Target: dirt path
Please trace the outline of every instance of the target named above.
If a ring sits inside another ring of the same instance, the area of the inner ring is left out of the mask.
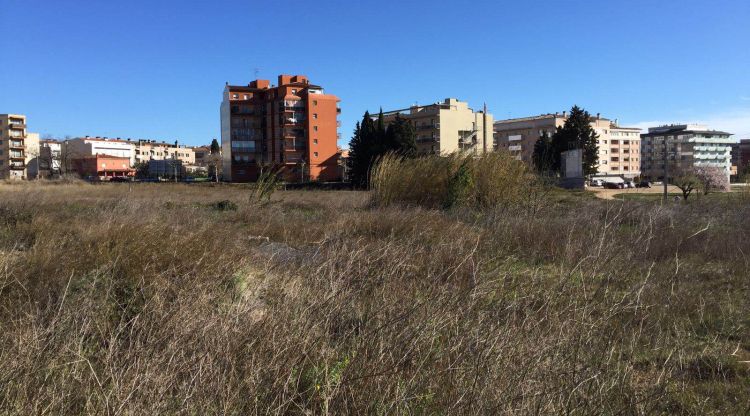
[[[587,188],[595,193],[597,197],[604,199],[615,199],[615,196],[621,194],[660,194],[664,191],[661,185],[657,185],[650,188],[639,188],[617,189],[606,189],[599,187],[591,187]],[[680,191],[676,186],[668,186],[668,193],[679,193]]]

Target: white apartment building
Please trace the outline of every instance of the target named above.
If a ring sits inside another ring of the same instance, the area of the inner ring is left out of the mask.
[[[492,151],[493,125],[493,116],[485,111],[474,111],[466,103],[453,98],[447,98],[442,102],[421,106],[416,105],[405,109],[383,112],[386,125],[398,115],[412,123],[415,129],[418,154],[446,154],[458,151],[468,151],[477,152]],[[374,113],[373,118],[378,116]]]
[[[722,168],[729,179],[732,168],[732,146],[739,141],[731,138],[732,134],[723,131],[709,130],[707,126],[695,124],[681,124],[679,125],[668,125],[650,128],[647,133],[641,135],[643,151],[643,166],[644,176],[653,179],[662,179],[666,159],[668,169],[687,169],[706,166]]]
[[[98,155],[106,155],[110,156],[128,158],[132,167],[135,163],[135,145],[132,141],[99,137],[87,137],[71,139],[64,142],[62,154],[62,168],[66,171],[71,171],[73,160]]]

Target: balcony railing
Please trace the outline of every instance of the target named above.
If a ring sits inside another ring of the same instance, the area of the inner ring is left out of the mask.
[[[9,147],[12,148],[18,148],[23,149],[24,147],[24,143],[19,141],[12,141],[12,139],[9,143]]]
[[[26,125],[22,123],[9,123],[9,128],[14,129],[22,129],[26,128]]]

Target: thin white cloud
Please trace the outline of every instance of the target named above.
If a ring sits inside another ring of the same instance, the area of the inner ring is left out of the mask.
[[[750,96],[740,96],[740,100],[745,101],[750,101]]]
[[[653,127],[668,124],[678,124],[691,123],[707,125],[711,129],[725,131],[734,134],[733,138],[744,139],[750,139],[750,108],[746,108],[728,111],[724,113],[715,113],[699,119],[659,120],[644,121],[632,124],[631,126],[640,128],[644,131],[647,131],[648,127]]]

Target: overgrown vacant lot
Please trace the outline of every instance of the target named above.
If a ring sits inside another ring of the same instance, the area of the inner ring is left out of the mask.
[[[248,189],[240,186],[28,184],[0,186],[0,414],[394,414],[748,414],[750,407],[750,205],[743,196],[662,206],[648,201],[602,201],[584,194],[550,193],[533,209],[522,205],[486,210],[429,210],[399,206],[372,207],[367,192],[278,191],[269,203],[250,202]]]

